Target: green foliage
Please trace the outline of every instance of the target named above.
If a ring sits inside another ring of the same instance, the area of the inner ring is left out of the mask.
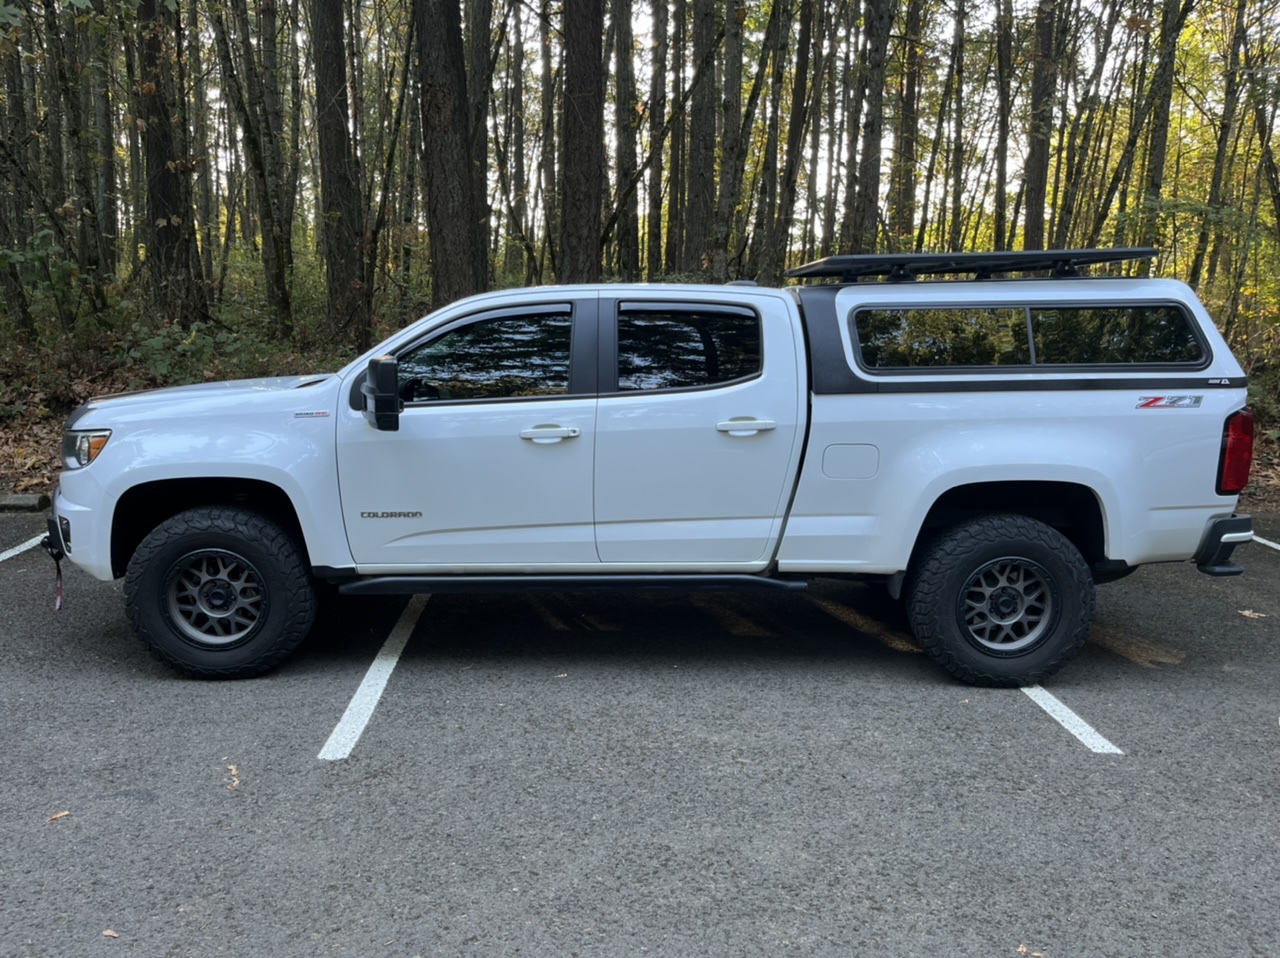
[[[0,422],[17,417],[26,411],[27,407],[18,389],[6,379],[0,381]]]
[[[212,334],[204,324],[194,323],[189,331],[177,326],[151,328],[139,322],[131,326],[124,334],[122,344],[124,356],[129,362],[139,365],[159,381],[181,380],[192,381],[201,379],[210,368],[212,359],[220,347],[230,346],[235,337],[230,331],[220,330]]]
[[[1280,369],[1267,371],[1251,377],[1249,385],[1249,403],[1255,414],[1260,438],[1271,443],[1280,442]]]

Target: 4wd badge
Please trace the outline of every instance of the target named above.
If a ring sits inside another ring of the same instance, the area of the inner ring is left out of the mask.
[[[1180,396],[1145,396],[1140,398],[1136,408],[1143,409],[1170,408],[1200,408],[1204,396],[1198,395],[1182,395]]]

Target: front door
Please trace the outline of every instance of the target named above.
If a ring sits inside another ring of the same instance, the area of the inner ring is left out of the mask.
[[[595,435],[595,301],[581,300],[494,310],[456,320],[397,353],[400,392],[404,407],[397,432],[372,429],[359,411],[344,409],[340,415],[338,453],[342,505],[351,551],[362,571],[405,572],[417,569],[494,567],[498,570],[560,564],[578,565],[598,562],[593,533],[592,477]]]

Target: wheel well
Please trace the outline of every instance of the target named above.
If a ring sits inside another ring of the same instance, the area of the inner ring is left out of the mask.
[[[248,509],[272,520],[288,531],[305,555],[306,545],[296,511],[287,494],[279,487],[265,481],[233,478],[166,479],[142,484],[128,490],[118,501],[113,515],[111,549],[112,574],[118,578],[124,575],[129,561],[142,539],[162,522],[179,513],[195,507],[214,505],[233,505]]]
[[[1075,545],[1091,567],[1105,560],[1105,538],[1102,510],[1096,494],[1086,486],[1072,483],[1049,481],[1010,481],[963,485],[947,491],[932,506],[924,521],[913,555],[913,562],[922,544],[928,541],[936,531],[951,526],[977,515],[997,512],[1023,515],[1040,521],[1059,531]]]

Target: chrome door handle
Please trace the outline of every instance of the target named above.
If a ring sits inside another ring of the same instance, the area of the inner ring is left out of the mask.
[[[554,424],[543,424],[521,430],[520,437],[540,444],[555,442],[568,438],[580,437],[581,431],[578,427],[565,427]]]
[[[716,426],[717,430],[733,436],[750,436],[762,431],[777,429],[777,422],[770,420],[762,420],[751,417],[736,417],[725,421],[718,422]]]

